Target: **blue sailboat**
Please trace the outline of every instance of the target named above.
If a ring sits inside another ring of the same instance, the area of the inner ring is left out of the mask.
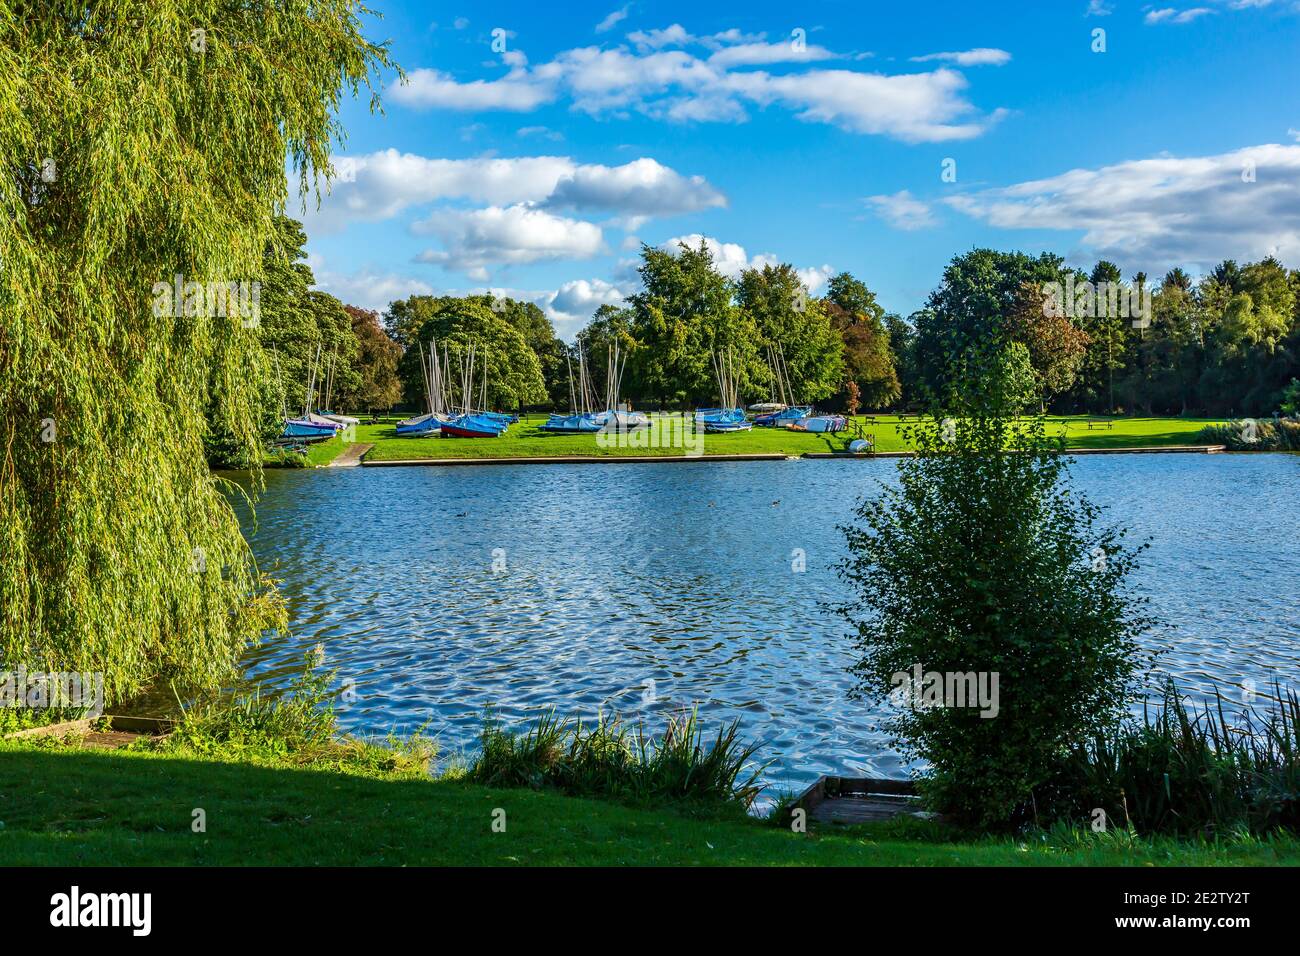
[[[455,415],[441,424],[440,433],[443,438],[474,438],[499,437],[507,431],[510,425],[518,420],[517,416],[483,410],[487,404],[487,364],[485,358],[483,364],[483,376],[480,385],[479,404],[481,409],[473,409],[471,405],[474,388],[474,371],[478,345],[471,343],[467,355],[462,356],[460,391],[463,403],[461,414]]]
[[[409,438],[423,438],[438,435],[443,425],[452,417],[446,413],[447,403],[445,384],[446,373],[443,364],[439,362],[439,355],[435,339],[431,339],[429,353],[426,359],[422,343],[419,347],[421,367],[426,387],[426,401],[427,413],[398,422],[395,428],[398,437]]]
[[[751,429],[752,425],[738,401],[733,357],[729,348],[725,354],[716,353],[711,356],[722,402],[722,408],[697,409],[694,421],[703,425],[706,433],[724,433],[744,431]]]
[[[326,417],[314,414],[311,410],[314,403],[320,360],[321,347],[319,343],[314,359],[309,360],[305,402],[302,414],[296,418],[286,418],[282,437],[314,441],[324,440],[332,437],[345,425]]]
[[[792,406],[781,410],[758,416],[754,420],[754,424],[764,427],[786,427],[812,414],[812,406]]]

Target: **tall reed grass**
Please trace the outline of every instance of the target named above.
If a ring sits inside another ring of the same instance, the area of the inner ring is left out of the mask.
[[[1059,778],[1039,796],[1038,811],[1053,807],[1066,819],[1096,819],[1095,809],[1103,809],[1110,826],[1131,829],[1143,834],[1214,834],[1245,830],[1256,835],[1283,829],[1295,832],[1300,824],[1300,703],[1295,692],[1277,687],[1268,705],[1231,711],[1220,693],[1198,710],[1188,706],[1173,683],[1168,684],[1161,704],[1144,711],[1143,719],[1078,747],[1071,753]]]
[[[521,733],[512,732],[490,718],[484,725],[481,751],[466,773],[467,780],[489,786],[551,788],[573,796],[609,798],[633,804],[678,804],[748,809],[763,788],[757,782],[763,768],[751,765],[757,747],[738,741],[738,721],[719,728],[716,737],[706,738],[696,713],[670,717],[662,735],[651,738],[640,725],[632,728],[614,719],[585,726],[581,720],[559,718],[553,711],[539,717]]]
[[[1300,419],[1290,418],[1233,421],[1223,424],[1205,426],[1197,436],[1201,443],[1222,444],[1233,451],[1300,451]]]

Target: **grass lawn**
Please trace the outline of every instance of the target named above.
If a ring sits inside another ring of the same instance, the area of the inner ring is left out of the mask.
[[[308,466],[318,467],[328,465],[352,443],[339,435],[335,436],[325,441],[313,443],[306,446],[305,458]],[[268,452],[264,457],[264,467],[297,467],[282,464],[279,460],[280,453]]]
[[[1300,863],[1300,844],[1289,838],[1231,844],[1159,840],[1122,846],[1113,838],[1090,835],[957,842],[936,824],[912,820],[803,836],[750,819],[703,819],[524,790],[499,790],[378,770],[365,774],[280,766],[273,760],[231,762],[186,752],[104,751],[0,741],[0,865],[181,865],[204,864],[295,865],[556,865],[1271,865]],[[206,832],[192,832],[193,810],[206,811]],[[506,832],[493,832],[493,812],[505,810]]]
[[[512,458],[577,456],[606,457],[682,455],[682,448],[600,447],[596,435],[554,435],[538,430],[546,416],[531,416],[513,426],[502,437],[478,439],[441,438],[399,439],[392,424],[358,426],[356,441],[373,442],[375,446],[366,456],[367,461],[461,458]],[[1184,418],[1115,418],[1112,428],[1087,428],[1087,416],[1050,417],[1051,429],[1064,429],[1070,448],[1113,448],[1196,444],[1201,427],[1217,420]],[[741,454],[769,454],[796,455],[842,451],[854,434],[846,432],[835,435],[801,433],[780,429],[755,428],[747,432],[703,436],[704,455]],[[857,419],[865,432],[874,436],[878,452],[906,451],[910,446],[901,433],[898,416],[878,416],[873,424]]]

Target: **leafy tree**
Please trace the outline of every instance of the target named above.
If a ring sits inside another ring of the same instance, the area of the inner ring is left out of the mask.
[[[1101,528],[1099,510],[1070,487],[1059,440],[1047,438],[1042,418],[1019,428],[1008,419],[1016,408],[1000,403],[1006,377],[1002,359],[982,348],[965,351],[961,374],[982,378],[988,370],[996,381],[965,380],[951,418],[915,428],[916,458],[899,460],[898,484],[863,502],[845,533],[850,553],[839,572],[854,590],[855,600],[840,607],[860,656],[851,669],[856,678],[855,696],[894,703],[885,726],[904,754],[930,763],[925,787],[938,809],[962,822],[985,828],[1005,827],[1027,819],[1036,791],[1053,781],[1068,750],[1119,724],[1133,695],[1139,635],[1150,625],[1128,588],[1137,552],[1124,546],[1124,531]],[[982,675],[986,697],[977,703],[954,695],[937,699],[899,694],[908,684],[918,665],[922,674]]]
[[[716,396],[711,354],[730,348],[741,394],[751,394],[765,378],[757,350],[758,335],[753,319],[733,305],[733,285],[715,270],[710,252],[702,241],[697,249],[682,243],[676,253],[642,245],[641,290],[627,301],[633,314],[632,337],[640,344],[631,367],[639,394],[659,401],[661,405],[698,401]]]
[[[419,377],[415,345],[432,335],[448,335],[454,327],[489,313],[497,319],[497,323],[513,328],[533,351],[543,384],[541,393],[525,382],[534,363],[526,363],[530,368],[515,382],[519,390],[509,389],[511,396],[529,396],[524,403],[530,405],[554,402],[567,393],[567,383],[564,379],[564,345],[556,338],[553,326],[542,310],[534,304],[499,296],[481,294],[466,296],[441,296],[417,295],[391,302],[384,316],[384,324],[392,338],[406,349],[407,356],[402,368],[406,400],[420,406],[424,401],[423,380]],[[508,407],[519,407],[511,402]]]
[[[1282,414],[1288,416],[1300,416],[1300,379],[1292,379],[1283,391],[1279,409]]]
[[[401,346],[391,339],[382,326],[377,312],[349,305],[344,307],[352,321],[352,327],[359,346],[357,365],[360,375],[360,381],[355,391],[347,394],[342,407],[353,409],[389,409],[399,402],[402,396],[402,384],[397,374],[397,367],[403,353]]]
[[[914,314],[909,320],[890,312],[883,319],[888,336],[891,363],[897,376],[899,394],[891,404],[897,404],[900,400],[909,405],[921,392],[920,375],[915,356],[916,325],[920,314]]]
[[[885,408],[897,401],[901,395],[896,356],[883,309],[867,286],[845,271],[831,278],[824,301],[832,325],[843,341],[844,378],[857,386],[860,397],[870,408]]]
[[[341,302],[329,294],[311,289],[316,281],[306,261],[306,236],[299,222],[280,216],[276,222],[276,237],[268,246],[264,259],[266,271],[262,289],[262,312],[259,324],[259,339],[263,349],[270,353],[269,361],[281,392],[273,410],[279,415],[283,406],[291,412],[304,406],[311,366],[318,365],[318,380],[333,364],[335,397],[356,393],[361,384],[361,374],[355,365],[359,352],[359,343],[353,330],[352,319]]]
[[[1013,338],[1010,319],[1026,285],[1042,288],[1046,283],[1062,281],[1063,273],[1060,257],[1046,253],[1034,258],[1021,253],[1005,253],[987,249],[977,249],[954,258],[945,270],[942,283],[929,297],[926,309],[917,314],[915,357],[921,379],[920,387],[935,398],[945,395],[961,380],[959,371],[968,352],[987,347],[998,349]]]
[[[547,401],[547,392],[539,360],[519,329],[490,306],[490,298],[470,296],[462,299],[444,298],[437,301],[437,308],[426,312],[422,324],[409,333],[415,337],[399,364],[399,375],[403,383],[406,402],[419,408],[425,401],[425,383],[420,367],[420,349],[415,346],[422,343],[427,357],[429,342],[435,341],[440,351],[447,349],[451,355],[451,382],[459,386],[460,361],[467,361],[471,344],[474,349],[475,381],[480,383],[486,370],[488,404],[494,408],[514,409]],[[476,408],[480,404],[477,384],[468,404]],[[462,405],[464,397],[458,394],[455,401]]]
[[[183,685],[214,686],[229,675],[243,645],[284,614],[260,581],[234,512],[204,460],[205,412],[215,409],[219,422],[252,455],[257,448],[263,360],[256,330],[222,310],[156,308],[158,284],[253,282],[263,278],[265,246],[276,237],[275,211],[287,201],[286,156],[302,185],[327,168],[341,91],[365,85],[388,61],[386,51],[365,40],[354,1],[323,0],[310,4],[109,2],[0,4],[0,91],[0,207],[0,626],[0,668],[101,671],[110,704],[162,676]],[[207,29],[199,50],[189,30]]]
[[[739,308],[752,319],[762,343],[780,350],[796,400],[802,402],[815,402],[834,394],[840,387],[843,376],[843,341],[832,327],[825,309],[819,301],[812,299],[794,268],[788,264],[744,270],[737,283],[737,301]]]
[[[627,370],[635,367],[632,357],[639,345],[631,332],[634,316],[631,310],[605,303],[598,308],[592,319],[578,335],[566,364],[564,375],[564,402],[567,409],[570,369],[572,370],[574,393],[577,397],[580,380],[579,355],[585,356],[591,390],[598,406],[607,388],[607,371],[613,346],[617,343],[621,362],[626,355],[623,400],[628,400],[630,393],[635,387],[628,379]]]

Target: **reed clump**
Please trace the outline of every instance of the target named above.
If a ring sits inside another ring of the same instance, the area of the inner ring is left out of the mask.
[[[614,718],[585,725],[581,720],[560,718],[552,711],[542,715],[521,732],[513,732],[490,718],[484,725],[481,752],[467,770],[466,780],[488,786],[544,788],[575,796],[608,798],[631,804],[674,804],[747,810],[763,788],[757,780],[763,768],[751,762],[758,746],[738,740],[738,721],[720,727],[715,737],[706,737],[696,712],[670,717],[662,734],[653,738],[639,725],[631,727]]]

